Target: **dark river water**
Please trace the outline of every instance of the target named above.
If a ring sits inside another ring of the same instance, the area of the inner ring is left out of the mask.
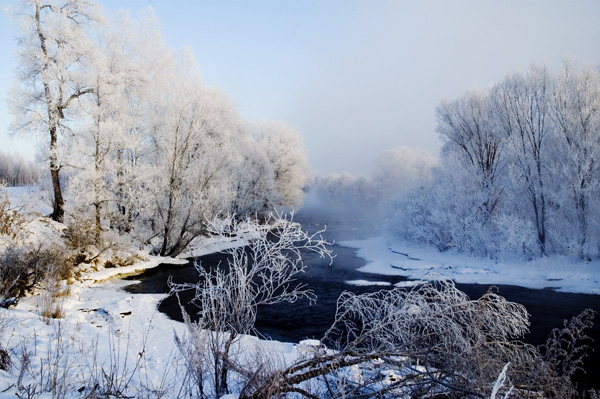
[[[345,283],[352,280],[364,280],[388,282],[392,285],[407,279],[400,276],[387,276],[362,273],[356,270],[365,264],[364,260],[356,256],[354,249],[335,244],[333,250],[336,256],[332,265],[327,261],[311,253],[304,254],[304,262],[309,266],[304,274],[300,276],[299,281],[308,285],[317,294],[317,303],[311,306],[306,299],[293,304],[282,304],[266,306],[258,310],[256,328],[262,335],[278,341],[297,342],[306,338],[320,338],[333,321],[337,299],[342,291],[348,290],[358,294],[380,290],[385,287],[371,286],[355,286]],[[549,289],[537,290],[509,285],[500,285],[498,293],[511,301],[523,304],[531,315],[530,333],[525,337],[525,341],[535,345],[543,344],[552,329],[563,325],[563,321],[577,315],[588,307],[600,312],[600,295],[594,295],[559,293]],[[196,282],[198,275],[192,262],[185,266],[164,265],[127,279],[136,280],[125,289],[133,293],[168,293],[167,278],[171,275],[175,283]],[[595,351],[588,357],[585,364],[586,374],[577,376],[577,380],[586,387],[600,388],[600,322],[598,318],[589,334],[594,340]],[[323,237],[337,241],[364,238],[371,233],[368,229],[332,222]],[[160,303],[159,310],[176,320],[182,320],[180,307],[172,296]],[[456,285],[471,298],[480,298],[488,289],[489,285],[467,284]],[[197,259],[204,267],[227,261],[223,254],[211,254]],[[299,215],[296,219],[309,231],[323,227],[312,217]],[[187,303],[193,296],[181,295],[182,303]],[[193,314],[198,309],[188,306],[188,313]]]

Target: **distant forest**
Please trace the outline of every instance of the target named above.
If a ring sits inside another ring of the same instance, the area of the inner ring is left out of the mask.
[[[18,154],[9,154],[0,150],[0,183],[3,182],[8,186],[18,186],[31,185],[37,182],[40,175],[39,167],[32,161],[27,160]]]
[[[440,158],[437,162],[418,152],[403,148],[392,150],[382,155],[372,176],[331,175],[319,178],[312,190],[314,195],[338,211],[365,216],[364,208],[379,212],[393,238],[415,243],[432,245],[441,251],[451,250],[483,257],[498,258],[510,253],[532,258],[554,254],[578,257],[585,261],[600,258],[600,103],[600,75],[597,68],[577,65],[566,60],[563,68],[554,73],[543,67],[533,66],[526,71],[512,73],[488,89],[468,91],[457,99],[442,100],[436,111],[437,130],[443,142]]]

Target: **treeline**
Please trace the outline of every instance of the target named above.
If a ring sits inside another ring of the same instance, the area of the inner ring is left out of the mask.
[[[219,90],[205,85],[192,55],[187,50],[175,51],[166,45],[155,18],[150,13],[138,21],[125,14],[107,20],[98,4],[87,0],[21,2],[15,12],[20,27],[19,76],[10,102],[15,119],[11,129],[17,133],[35,133],[46,145],[46,155],[53,194],[53,218],[74,227],[88,229],[84,233],[99,244],[105,231],[128,233],[154,248],[154,252],[164,255],[177,255],[196,237],[205,232],[205,221],[220,212],[244,215],[266,212],[273,209],[294,208],[300,204],[309,171],[300,133],[286,123],[271,121],[255,124],[244,121],[228,97]]]
[[[492,257],[506,251],[525,254],[531,257],[553,254],[574,255],[587,259],[599,257],[600,244],[600,77],[597,69],[579,67],[566,62],[561,71],[554,75],[544,68],[534,67],[523,73],[513,73],[487,90],[471,90],[458,99],[442,102],[437,109],[437,130],[444,140],[440,164],[435,170],[429,183],[406,193],[395,202],[391,226],[397,236],[414,242],[431,244],[444,251],[453,248],[463,252]]]
[[[40,176],[40,171],[38,166],[34,162],[26,160],[20,154],[9,154],[0,150],[0,183],[4,182],[8,186],[19,186],[32,185],[36,183]]]

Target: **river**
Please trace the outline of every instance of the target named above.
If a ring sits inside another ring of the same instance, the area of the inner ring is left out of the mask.
[[[350,290],[358,294],[375,291],[386,287],[376,286],[357,286],[346,283],[353,280],[372,280],[389,283],[389,287],[407,278],[399,276],[370,275],[357,271],[366,261],[356,256],[355,249],[336,244],[332,247],[336,256],[332,265],[312,253],[304,253],[304,262],[309,266],[304,274],[298,280],[312,288],[317,296],[317,303],[311,306],[306,299],[291,305],[287,303],[262,307],[258,312],[256,327],[260,334],[271,339],[294,343],[306,338],[320,338],[333,321],[337,299],[343,290]],[[535,345],[542,344],[552,329],[563,325],[563,321],[577,315],[586,308],[593,308],[600,313],[600,295],[595,295],[560,293],[549,289],[538,290],[509,285],[500,285],[498,293],[511,301],[523,304],[531,315],[530,333],[523,340]],[[127,291],[134,293],[165,293],[169,291],[166,281],[170,275],[176,283],[196,281],[198,275],[191,261],[187,266],[163,265],[138,276],[128,277],[136,282],[126,287]],[[585,368],[588,374],[576,376],[578,381],[588,387],[600,388],[600,321],[596,320],[594,327],[588,334],[594,339],[594,352],[586,359]],[[373,233],[369,229],[356,227],[356,223],[340,223],[333,220],[324,236],[329,239],[339,241],[365,238]],[[171,296],[160,303],[159,310],[178,320],[182,320],[180,306]],[[456,285],[472,298],[478,298],[488,290],[489,285],[467,284]],[[309,231],[321,228],[322,224],[313,216],[300,214],[296,219]],[[215,265],[226,260],[224,254],[210,254],[197,259],[205,266]],[[191,298],[191,294],[182,296],[182,302],[186,303]],[[193,313],[196,309],[190,306],[187,311]]]

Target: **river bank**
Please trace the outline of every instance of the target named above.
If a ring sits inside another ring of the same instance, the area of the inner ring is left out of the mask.
[[[70,379],[62,378],[72,392],[65,397],[80,397],[77,391],[90,393],[97,379],[104,381],[103,372],[111,367],[119,379],[126,380],[138,393],[148,389],[174,392],[181,383],[179,374],[184,361],[173,337],[185,335],[185,326],[159,310],[170,300],[164,292],[135,295],[130,292],[134,280],[144,281],[144,275],[119,279],[113,278],[146,270],[150,273],[181,274],[184,281],[189,281],[189,261],[153,258],[139,263],[132,268],[111,268],[86,274],[85,278],[71,286],[69,294],[61,299],[64,317],[60,319],[46,319],[39,313],[44,298],[37,296],[26,297],[16,308],[0,312],[3,345],[10,350],[14,360],[13,368],[0,372],[0,398],[14,397],[19,386],[40,386],[41,376],[46,376],[45,384],[50,384],[50,376],[66,369]],[[294,344],[305,338],[320,338],[322,326],[328,327],[335,309],[335,302],[341,291],[348,289],[358,293],[399,286],[408,287],[413,284],[409,279],[418,277],[418,273],[450,271],[459,278],[502,277],[501,270],[482,269],[486,273],[476,273],[476,261],[445,254],[443,263],[435,253],[390,244],[382,238],[367,238],[359,240],[344,241],[336,246],[337,257],[333,266],[315,263],[315,259],[306,258],[312,265],[307,284],[319,291],[317,305],[312,307],[297,303],[291,307],[271,306],[260,309],[257,327],[263,335],[280,341],[267,341],[248,336],[243,339],[244,351],[266,350],[289,362],[298,355]],[[579,307],[598,307],[599,295],[589,295],[564,313],[556,310],[568,302],[563,295],[582,295],[557,292],[551,289],[523,290],[501,285],[500,294],[512,301],[523,303],[524,297],[535,296],[539,307],[532,311],[532,329],[539,328],[542,321],[550,325],[543,328],[560,327],[562,319],[572,317]],[[539,273],[541,266],[536,272],[529,270],[530,281],[546,282],[569,281],[567,275],[561,280],[550,280],[562,275]],[[460,285],[472,298],[480,296],[488,288],[489,280],[485,283]],[[232,245],[225,240],[196,248],[195,255]],[[587,362],[585,366],[591,377],[600,372],[597,366]],[[20,376],[26,356],[32,356],[32,365]],[[590,276],[584,286],[593,289],[594,272],[582,275]],[[218,254],[205,255],[213,259],[202,258],[211,263],[219,262]],[[510,276],[515,277],[519,268],[515,266]],[[549,273],[564,272],[563,268],[557,268]],[[235,245],[244,245],[246,241],[238,240]],[[50,393],[40,393],[42,398],[49,397]],[[290,322],[289,315],[299,316]],[[308,229],[323,227],[315,224]],[[335,230],[330,228],[329,232],[335,236]],[[177,311],[182,311],[176,302]],[[163,276],[158,279],[167,282]]]

